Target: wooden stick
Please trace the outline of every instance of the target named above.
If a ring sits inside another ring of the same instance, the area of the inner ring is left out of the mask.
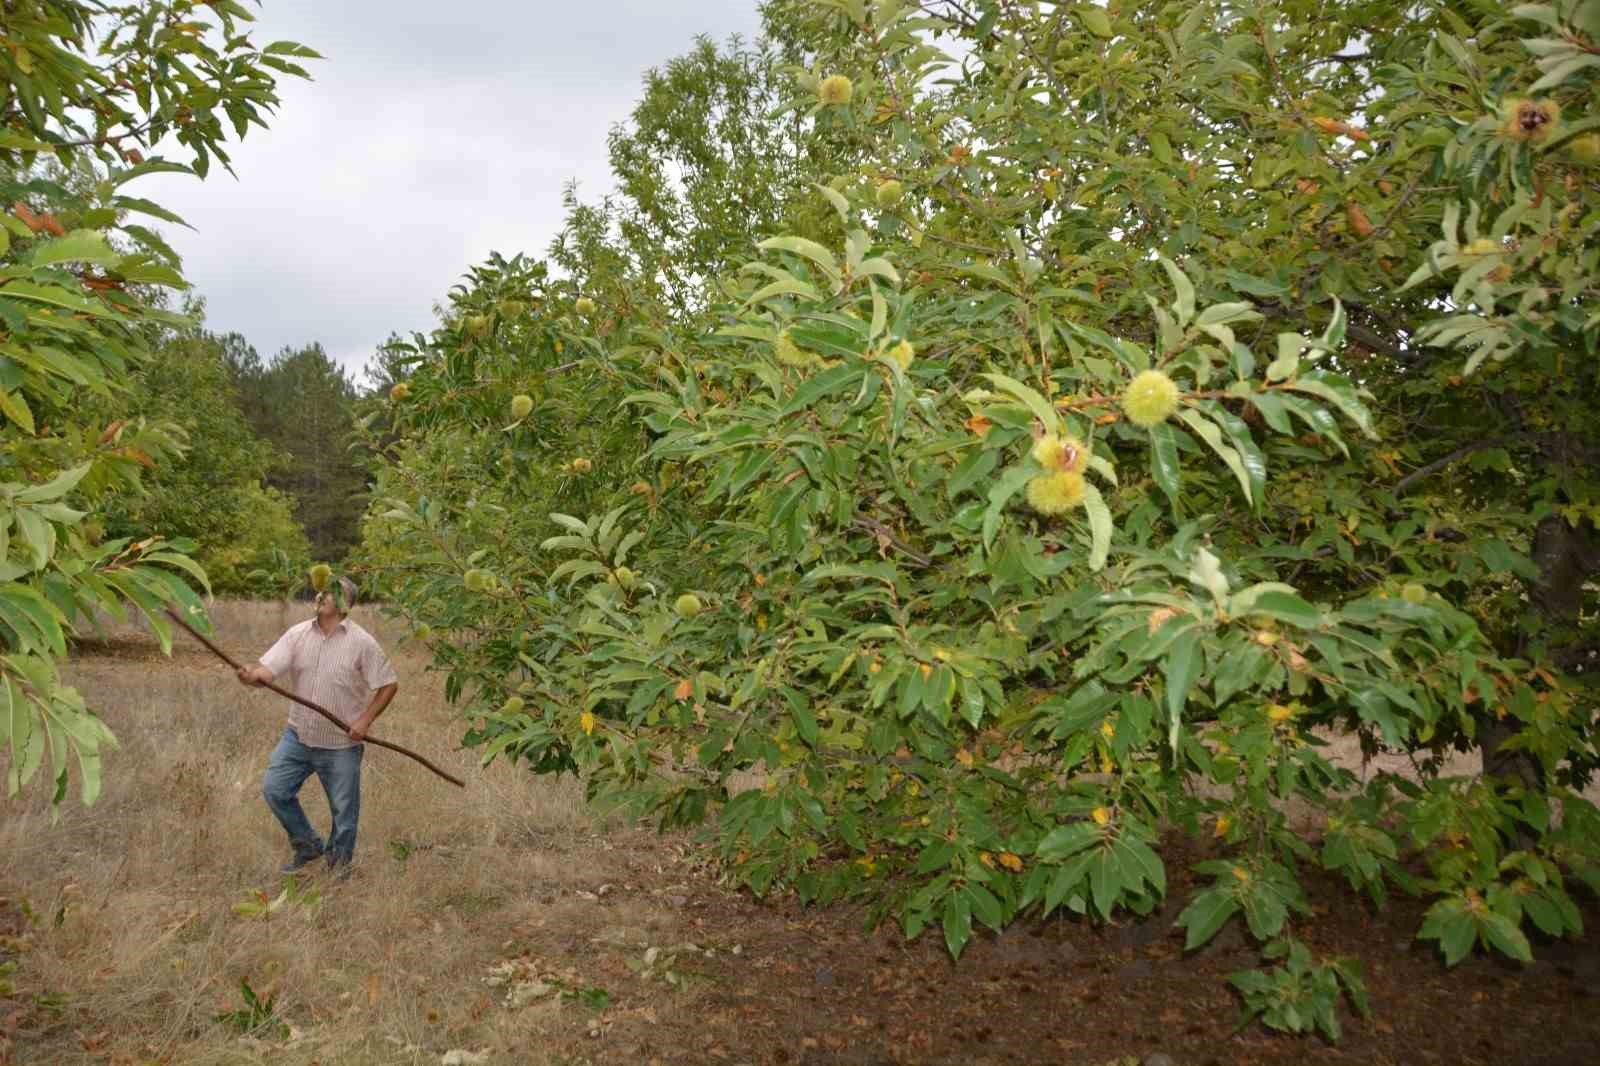
[[[465,782],[442,769],[426,758],[400,745],[382,740],[369,734],[364,741],[407,756],[420,763],[439,776],[459,787],[465,787]],[[348,724],[314,702],[303,698],[270,682],[262,682],[260,685],[317,713],[343,731],[348,731]],[[169,606],[165,610],[169,617],[203,644],[236,671],[242,666],[213,642],[199,632]]]

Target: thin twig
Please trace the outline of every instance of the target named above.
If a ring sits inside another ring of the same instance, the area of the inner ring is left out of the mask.
[[[854,527],[873,534],[876,538],[895,548],[921,566],[928,566],[932,564],[932,558],[915,550],[901,541],[887,525],[876,519],[865,516],[857,516],[851,523]]]
[[[441,777],[460,787],[465,787],[465,782],[442,769],[426,758],[402,746],[368,735],[365,741],[407,756],[420,763]],[[264,682],[260,685],[315,712],[343,731],[348,731],[348,725],[319,705],[269,682]],[[242,666],[217,645],[194,628],[169,606],[165,611],[169,617],[203,644],[222,660],[237,671]]]

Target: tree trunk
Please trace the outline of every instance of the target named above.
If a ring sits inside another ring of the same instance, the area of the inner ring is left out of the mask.
[[[1572,667],[1571,653],[1579,647],[1578,632],[1584,582],[1600,570],[1600,545],[1591,526],[1573,527],[1563,518],[1555,514],[1542,520],[1534,532],[1532,560],[1538,572],[1528,587],[1530,605],[1518,643],[1518,656],[1550,663],[1565,671]],[[1521,729],[1515,719],[1486,715],[1480,722],[1479,737],[1483,772],[1533,789],[1542,785],[1543,775],[1537,760],[1521,751],[1503,751],[1503,745]]]

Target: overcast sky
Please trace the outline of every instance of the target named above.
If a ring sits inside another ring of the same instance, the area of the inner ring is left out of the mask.
[[[358,373],[389,332],[431,329],[433,306],[469,267],[493,251],[542,255],[561,224],[561,186],[575,179],[584,198],[597,198],[612,186],[606,159],[606,134],[639,100],[644,72],[688,51],[698,34],[753,38],[760,28],[755,0],[584,0],[580,2],[308,0],[265,0],[259,10],[255,41],[292,39],[319,50],[326,60],[308,63],[315,81],[281,80],[282,105],[269,128],[229,147],[238,180],[216,169],[206,181],[160,174],[139,181],[135,191],[182,214],[195,231],[168,228],[167,236],[184,260],[186,275],[206,301],[209,329],[242,333],[265,358],[288,346],[319,342],[347,369]]]

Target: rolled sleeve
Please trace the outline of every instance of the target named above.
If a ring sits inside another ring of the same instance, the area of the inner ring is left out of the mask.
[[[391,662],[380,646],[375,641],[370,643],[361,659],[361,667],[363,678],[370,689],[374,692],[388,685],[398,683],[398,676]]]
[[[278,640],[259,660],[260,664],[273,673],[275,679],[283,678],[292,673],[294,658],[294,632],[293,628],[283,634]]]

